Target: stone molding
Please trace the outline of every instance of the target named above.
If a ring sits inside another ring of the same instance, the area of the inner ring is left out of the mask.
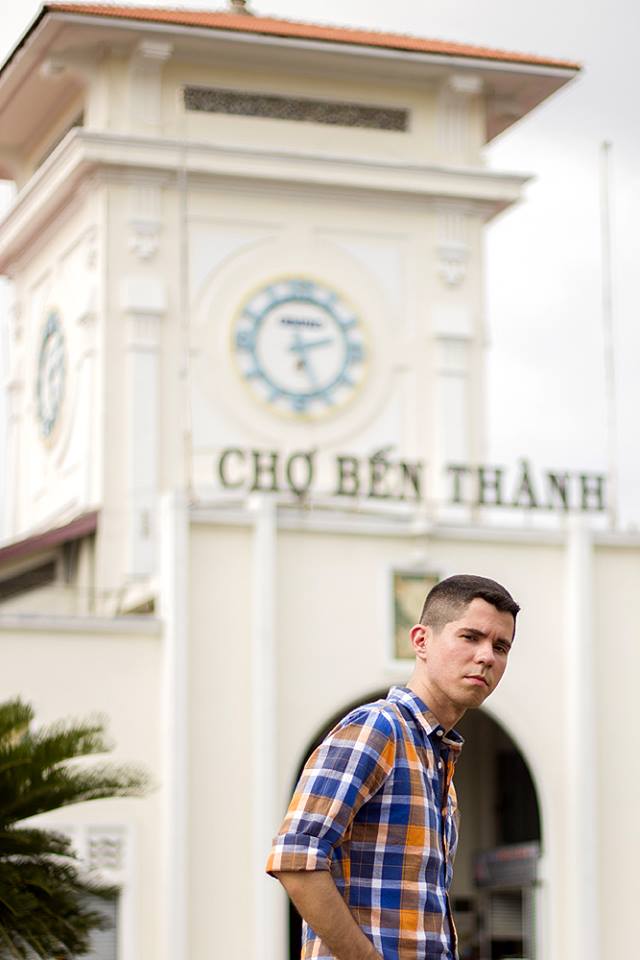
[[[85,129],[75,129],[52,154],[25,187],[0,227],[0,270],[5,271],[27,248],[43,227],[74,199],[81,184],[91,176],[117,176],[131,178],[142,174],[172,176],[184,165],[187,174],[227,180],[292,184],[305,184],[307,189],[347,189],[361,195],[418,197],[427,201],[449,200],[476,206],[487,219],[519,200],[522,188],[529,177],[499,173],[479,167],[452,167],[434,164],[420,165],[238,147],[226,148],[204,143],[185,144],[179,140],[91,132]]]

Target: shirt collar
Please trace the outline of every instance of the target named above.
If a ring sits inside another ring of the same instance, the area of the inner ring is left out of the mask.
[[[402,703],[412,715],[417,722],[424,730],[428,736],[442,737],[442,742],[449,746],[457,753],[461,750],[464,743],[462,736],[453,728],[447,734],[442,724],[420,697],[407,687],[401,686],[393,686],[388,693],[388,699],[394,702]]]

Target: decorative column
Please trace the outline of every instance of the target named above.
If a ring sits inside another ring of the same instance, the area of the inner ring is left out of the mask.
[[[279,960],[284,954],[285,933],[281,891],[273,880],[266,876],[264,869],[267,854],[279,819],[277,807],[277,652],[276,619],[277,505],[269,495],[254,494],[250,501],[254,525],[253,547],[251,660],[252,756],[253,811],[251,868],[253,891],[253,908],[251,912],[254,928],[253,960]]]
[[[161,918],[163,951],[160,960],[189,960],[189,920],[188,852],[190,843],[188,793],[189,763],[188,685],[189,643],[189,518],[187,501],[182,493],[172,492],[164,495],[161,502],[160,571],[159,603],[163,626],[163,686],[162,697],[164,758],[162,783],[164,802],[164,818],[162,836],[164,859],[163,887],[164,901]]]
[[[0,520],[0,538],[10,539],[18,529],[20,507],[18,492],[20,488],[20,446],[21,424],[24,388],[23,367],[23,326],[20,305],[14,300],[10,303],[6,328],[7,334],[5,341],[9,358],[6,382],[6,460],[7,468],[3,472],[2,485],[0,491],[3,495],[2,500],[4,506]]]
[[[171,56],[173,48],[172,44],[162,40],[146,38],[139,42],[131,58],[129,66],[129,113],[132,130],[139,134],[155,135],[161,133],[162,123],[162,69],[165,63]]]
[[[471,164],[479,161],[479,153],[484,142],[483,130],[481,128],[481,110],[478,109],[480,96],[482,92],[482,81],[480,77],[467,74],[451,74],[441,86],[438,101],[437,125],[438,145],[444,161],[448,164]]]
[[[434,438],[432,464],[432,485],[440,515],[444,504],[451,499],[451,481],[445,471],[448,464],[463,465],[468,463],[473,449],[470,381],[472,374],[473,305],[466,283],[470,246],[468,238],[468,216],[462,208],[453,204],[440,207],[436,213],[436,239],[435,262],[437,277],[437,290],[432,308],[432,330],[434,353]]]
[[[96,480],[100,473],[97,462],[98,453],[96,404],[97,304],[97,284],[96,269],[98,258],[98,227],[94,224],[88,230],[85,238],[86,264],[85,283],[79,291],[78,300],[79,308],[76,321],[81,331],[80,347],[78,361],[78,386],[77,395],[87,407],[82,412],[82,444],[84,451],[82,474],[81,500],[84,505],[92,505],[99,502],[100,494]]]
[[[595,690],[593,546],[591,532],[583,518],[575,516],[570,523],[567,550],[565,671],[566,675],[566,723],[565,894],[562,907],[566,920],[566,957],[578,960],[599,960],[601,954],[599,940],[598,808],[597,797],[599,774],[597,743],[597,727],[598,707]]]
[[[164,282],[154,274],[131,274],[123,278],[121,289],[121,307],[127,318],[126,337],[127,444],[127,470],[128,506],[127,529],[127,574],[134,577],[149,576],[156,569],[157,509],[159,465],[159,357],[161,334],[161,321],[166,311],[166,295]]]

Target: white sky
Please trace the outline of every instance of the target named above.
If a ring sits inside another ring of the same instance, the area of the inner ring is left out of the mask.
[[[640,219],[640,116],[637,110],[637,44],[640,33],[640,4],[635,0],[543,0],[525,3],[506,0],[253,0],[251,7],[258,14],[416,34],[426,37],[463,41],[581,61],[586,69],[578,79],[496,140],[486,153],[491,167],[535,175],[524,202],[495,221],[487,230],[488,416],[488,462],[510,465],[524,455],[540,468],[607,470],[607,459],[600,260],[599,157],[601,141],[612,141],[611,181],[613,208],[614,306],[617,428],[616,449],[621,526],[640,528],[640,430],[636,422],[640,405],[640,326],[637,313],[636,229]],[[38,11],[39,3],[29,0],[0,4],[0,56],[2,60]],[[180,6],[203,9],[224,8],[224,3],[191,1]]]

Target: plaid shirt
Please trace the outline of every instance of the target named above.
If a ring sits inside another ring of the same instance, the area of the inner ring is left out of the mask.
[[[407,688],[393,687],[386,699],[354,709],[332,731],[308,760],[268,859],[267,872],[328,869],[359,926],[385,960],[453,960],[458,954],[448,895],[457,840],[457,805],[452,779],[454,765],[462,747],[462,738],[453,730],[447,737],[442,726],[419,697]],[[302,958],[335,959],[313,930],[304,924]]]

